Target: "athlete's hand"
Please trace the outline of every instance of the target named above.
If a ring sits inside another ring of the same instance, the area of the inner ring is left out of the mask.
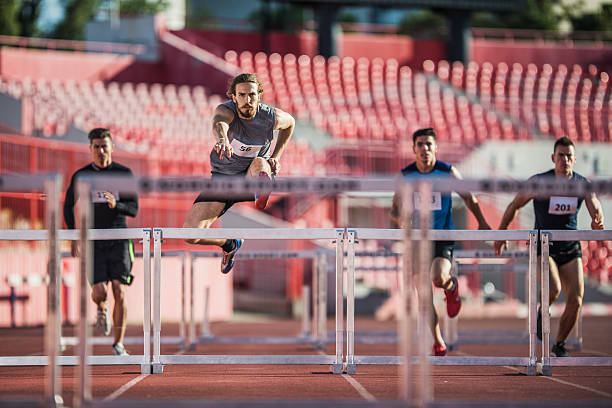
[[[80,255],[80,242],[78,241],[71,241],[71,253],[72,257],[79,257]]]
[[[495,251],[498,256],[501,256],[503,252],[503,250],[507,250],[508,246],[508,241],[504,240],[499,240],[494,242],[494,247]]]
[[[603,230],[604,228],[603,220],[599,217],[594,219],[593,218],[591,225],[592,230]]]
[[[115,198],[112,193],[108,192],[105,192],[103,193],[107,201],[109,208],[113,209],[115,208],[117,203]]]
[[[274,175],[276,175],[279,173],[280,169],[280,162],[278,158],[271,158],[269,159],[268,160],[269,165],[270,163],[271,170]]]
[[[229,158],[231,157],[233,153],[233,149],[227,138],[223,138],[217,142],[214,146],[215,151],[219,154],[220,159],[223,159],[224,153],[228,159]]]

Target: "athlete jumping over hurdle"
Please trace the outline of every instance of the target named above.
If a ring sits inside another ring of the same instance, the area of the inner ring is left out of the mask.
[[[212,132],[216,142],[210,154],[212,178],[232,176],[261,177],[270,178],[279,173],[281,156],[293,133],[295,121],[291,115],[277,108],[259,102],[264,89],[255,74],[243,73],[233,79],[227,93],[230,100],[216,107],[212,122]],[[270,194],[230,198],[203,192],[196,199],[184,222],[183,228],[208,228],[235,203],[241,201],[252,201],[255,197],[255,206],[259,209],[265,209]],[[189,243],[203,245],[217,245],[223,249],[223,259],[221,265],[221,272],[227,275],[233,267],[235,254],[243,243],[243,239],[187,239]],[[269,155],[274,129],[279,131],[274,151]]]
[[[462,178],[458,170],[451,165],[436,159],[437,148],[435,131],[431,128],[416,130],[413,135],[413,149],[417,160],[400,171],[405,178],[424,177],[453,177],[457,179]],[[460,312],[461,304],[457,278],[451,275],[452,260],[454,245],[454,241],[434,241],[433,259],[430,270],[433,284],[437,287],[444,289],[448,316],[452,318]],[[432,192],[432,229],[453,229],[451,195],[438,192]],[[437,313],[432,302],[432,314],[431,329],[434,340],[433,355],[440,356],[445,356],[448,350],[441,334]],[[465,203],[467,208],[473,213],[477,220],[479,229],[484,230],[490,229],[482,213],[476,197],[471,193],[458,193]],[[391,212],[392,223],[397,227],[402,227],[401,216],[401,201],[397,192],[394,197]]]

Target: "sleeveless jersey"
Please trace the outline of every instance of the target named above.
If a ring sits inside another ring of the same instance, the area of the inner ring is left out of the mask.
[[[452,204],[451,195],[433,191],[431,199],[432,217],[432,225],[433,229],[454,229],[452,218]],[[415,162],[401,170],[402,175],[406,178],[433,177],[450,177],[451,165],[437,160],[431,173],[420,173]],[[418,200],[415,195],[415,209],[418,208]]]
[[[552,196],[550,197],[533,198],[533,204],[535,216],[535,229],[541,230],[544,229],[577,230],[577,214],[585,197],[569,196]],[[555,178],[554,169],[546,172],[537,174],[531,177],[530,180],[537,179]],[[569,247],[574,243],[572,241],[558,241],[553,244],[556,248]],[[586,181],[587,179],[574,171],[569,181]]]
[[[224,155],[223,159],[220,159],[219,154],[213,149],[210,154],[210,159],[212,172],[228,175],[232,175],[245,173],[254,158],[259,157],[270,158],[270,148],[273,137],[273,133],[275,121],[275,109],[272,107],[259,102],[256,115],[251,120],[244,120],[239,117],[235,103],[231,100],[221,104],[234,113],[234,118],[228,129],[228,137],[233,150],[232,156],[228,158]]]

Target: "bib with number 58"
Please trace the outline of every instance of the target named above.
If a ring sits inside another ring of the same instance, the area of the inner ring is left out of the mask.
[[[551,196],[549,202],[549,214],[558,215],[574,214],[576,212],[578,204],[578,197],[569,197]]]

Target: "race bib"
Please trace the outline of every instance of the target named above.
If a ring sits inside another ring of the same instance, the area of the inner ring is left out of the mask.
[[[430,209],[435,211],[436,210],[440,210],[442,209],[442,205],[441,200],[442,202],[441,193],[439,192],[432,192],[430,200]],[[420,210],[422,206],[421,195],[418,193],[414,193],[414,207],[416,210]]]
[[[232,139],[231,145],[233,149],[233,153],[239,156],[244,157],[253,157],[251,158],[257,157],[263,145],[248,145],[244,144],[236,139]]]
[[[576,213],[578,201],[578,197],[567,197],[551,196],[549,203],[549,214],[557,215],[561,215],[572,214]]]
[[[92,191],[92,203],[107,203],[107,201],[104,195],[104,191]],[[111,191],[111,193],[114,197],[116,201],[119,201],[119,195],[118,191]]]

